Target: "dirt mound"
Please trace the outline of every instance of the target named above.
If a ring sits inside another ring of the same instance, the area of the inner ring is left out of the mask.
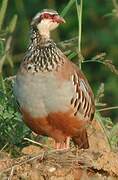
[[[80,150],[78,151],[74,149],[75,150],[67,151],[59,151],[53,150],[43,151],[37,155],[26,155],[20,158],[16,159],[7,158],[7,159],[0,160],[0,179],[5,179],[9,177],[9,179],[15,180],[19,179],[38,180],[43,180],[47,179],[54,180],[58,179],[60,180],[64,179],[65,180],[71,180],[77,179],[75,180],[83,179],[81,180],[90,179],[101,179],[99,180],[106,179],[118,179],[118,153],[101,151],[102,152],[87,150]],[[34,148],[35,150],[35,145]]]
[[[10,155],[3,152],[0,153],[0,180],[7,180],[5,179],[14,180],[118,180],[118,153],[111,151],[107,140],[99,125],[94,122],[94,126],[89,127],[88,133],[90,144],[90,148],[86,150],[79,150],[72,146],[70,150],[66,151],[58,151],[53,149],[45,148],[49,145],[43,147],[35,146],[31,145],[22,149],[23,156],[19,158],[14,159],[10,157]],[[49,139],[48,143],[51,144],[51,142]]]

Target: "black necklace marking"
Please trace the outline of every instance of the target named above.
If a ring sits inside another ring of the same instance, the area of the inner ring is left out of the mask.
[[[48,71],[57,70],[59,66],[63,64],[64,62],[64,58],[62,53],[58,48],[54,42],[50,39],[45,39],[47,38],[42,37],[36,29],[32,29],[31,40],[30,44],[27,50],[27,52],[24,58],[23,64],[26,70],[29,71],[33,72],[33,73],[41,71]]]

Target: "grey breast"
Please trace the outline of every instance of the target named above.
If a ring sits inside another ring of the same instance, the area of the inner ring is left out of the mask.
[[[73,87],[71,82],[69,81],[65,81],[63,82],[58,80],[54,73],[52,72],[46,72],[44,73],[37,73],[33,75],[29,73],[27,73],[24,75],[18,74],[14,85],[14,92],[17,99],[21,107],[23,108],[30,113],[31,113],[32,116],[37,117],[43,117],[48,115],[49,113],[54,112],[65,112],[69,110],[70,106],[70,101],[73,96],[74,92],[74,87]]]

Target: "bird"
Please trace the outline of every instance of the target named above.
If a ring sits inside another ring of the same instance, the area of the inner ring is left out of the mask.
[[[58,47],[51,37],[51,32],[57,28],[60,24],[65,23],[64,18],[59,15],[57,11],[50,9],[45,9],[40,12],[33,18],[31,22],[30,37],[30,42],[23,59],[17,72],[15,80],[13,89],[14,95],[19,105],[19,108],[23,119],[27,126],[34,132],[39,135],[51,137],[54,141],[54,148],[59,149],[70,149],[70,140],[72,140],[77,147],[85,149],[89,148],[89,143],[87,133],[87,127],[92,120],[94,116],[95,110],[95,106],[94,95],[86,77],[77,65],[70,61]]]

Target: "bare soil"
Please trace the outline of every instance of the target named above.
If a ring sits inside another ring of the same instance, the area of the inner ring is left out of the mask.
[[[89,140],[90,144],[90,148],[86,150],[79,150],[72,145],[71,149],[67,151],[59,151],[52,149],[47,149],[45,145],[43,148],[37,146],[31,145],[26,147],[22,149],[23,156],[18,158],[11,158],[9,154],[2,152],[0,154],[0,180],[8,180],[6,179],[13,180],[118,180],[118,152],[114,152],[110,150],[109,145],[105,136],[101,128],[97,122],[93,121],[92,127],[89,127],[88,132]],[[48,143],[51,144],[52,140],[49,139]]]

